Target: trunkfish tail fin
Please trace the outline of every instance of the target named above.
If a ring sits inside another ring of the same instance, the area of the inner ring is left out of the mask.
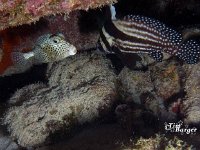
[[[13,64],[16,65],[22,65],[26,64],[28,60],[24,57],[24,53],[20,52],[12,52],[11,56]]]
[[[32,65],[32,60],[33,54],[31,52],[27,53],[17,52],[12,52],[11,55],[11,57],[13,64],[18,66],[19,67],[28,67]]]

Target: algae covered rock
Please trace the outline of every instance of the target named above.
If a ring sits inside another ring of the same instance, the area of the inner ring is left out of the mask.
[[[152,112],[155,117],[159,117],[160,120],[176,120],[176,114],[170,110],[165,106],[164,100],[170,97],[174,94],[178,93],[180,89],[178,69],[174,63],[171,64],[166,62],[161,63],[155,64],[149,67],[149,70],[144,72],[131,70],[127,68],[124,68],[119,75],[120,82],[121,84],[120,89],[120,93],[121,93],[123,98],[123,102],[129,105],[133,102],[139,104],[146,109]],[[165,94],[165,90],[167,91]]]
[[[119,75],[119,79],[120,79],[122,85],[121,88],[123,94],[124,92],[124,96],[133,99],[133,101],[137,103],[141,103],[140,98],[140,96],[144,93],[153,91],[153,84],[152,84],[149,72],[135,71],[131,70],[127,68],[124,68]]]
[[[84,53],[74,57],[68,58],[62,61],[54,63],[49,66],[47,75],[49,78],[49,86],[48,86],[42,88],[43,85],[37,85],[35,86],[31,85],[24,87],[27,90],[18,90],[11,99],[10,103],[16,102],[20,102],[22,103],[12,107],[6,112],[4,119],[4,124],[8,125],[8,129],[12,137],[16,139],[19,145],[26,147],[39,145],[45,142],[51,142],[50,137],[59,132],[69,133],[66,131],[71,131],[74,126],[83,124],[87,122],[90,122],[108,113],[112,107],[117,97],[117,93],[115,87],[116,78],[114,72],[109,68],[110,62],[100,55]],[[32,88],[34,92],[30,92]],[[18,100],[23,98],[23,100]]]
[[[165,100],[169,99],[172,96],[178,93],[180,93],[179,92],[181,88],[180,84],[179,67],[177,63],[173,61],[164,61],[161,63],[157,63],[153,66],[150,67],[151,77],[153,83],[155,88],[155,90],[158,95],[159,96]]]
[[[49,85],[52,86],[60,84],[58,85],[67,85],[70,90],[71,87],[71,89],[75,88],[79,85],[89,85],[93,83],[101,83],[103,84],[108,82],[109,81],[114,87],[115,75],[113,71],[112,72],[112,67],[110,61],[101,55],[97,54],[94,52],[92,53],[84,53],[80,55],[76,55],[75,57],[71,57],[65,60],[66,61],[56,62],[54,63],[49,65],[47,71],[47,76],[49,80]]]
[[[183,106],[181,107],[181,111],[184,116],[184,120],[186,124],[198,124],[199,126],[200,120],[200,84],[200,63],[197,64],[192,66],[187,66],[186,69],[186,77],[185,90],[187,94],[186,95],[186,99],[187,100],[183,101]]]
[[[19,105],[23,103],[23,102],[28,100],[32,98],[34,94],[38,92],[39,91],[41,92],[45,90],[46,88],[47,90],[47,86],[46,85],[42,83],[37,83],[39,84],[32,84],[24,87],[16,91],[14,95],[9,99],[8,103],[11,105]]]

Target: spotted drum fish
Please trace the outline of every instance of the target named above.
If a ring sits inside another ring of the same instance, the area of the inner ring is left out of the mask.
[[[155,59],[156,61],[161,62],[163,58],[163,52],[167,53],[171,55],[175,55],[189,64],[194,64],[199,61],[200,53],[200,46],[197,42],[193,40],[189,40],[184,42],[182,37],[179,33],[172,29],[171,29],[164,24],[154,19],[142,16],[136,15],[130,15],[126,16],[122,19],[116,19],[115,13],[115,9],[112,5],[110,8],[111,12],[111,19],[105,23],[100,33],[100,37],[99,41],[101,49],[108,53],[116,53],[116,50],[122,53],[146,53]]]
[[[11,57],[12,55],[12,60],[14,64],[19,66],[20,67],[27,66],[34,64],[46,63],[58,61],[63,59],[69,56],[74,55],[75,55],[77,51],[75,47],[71,44],[65,41],[65,38],[63,34],[59,33],[60,34],[47,34],[40,37],[38,39],[36,42],[34,49],[31,51],[26,53],[18,52],[12,52]]]

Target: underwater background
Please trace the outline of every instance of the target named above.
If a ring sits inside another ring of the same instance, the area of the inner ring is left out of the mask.
[[[122,150],[145,149],[153,150],[168,149],[200,149],[200,135],[199,131],[200,121],[200,73],[199,50],[198,46],[200,42],[200,2],[196,0],[118,0],[34,0],[0,1],[0,116],[1,120],[0,131],[0,150],[53,150],[57,149],[66,150]],[[125,32],[124,28],[119,29],[128,35],[133,32],[133,37],[125,48],[131,48],[127,53],[123,46],[127,43],[121,33],[111,27],[108,23],[113,23],[123,20],[122,27],[126,25],[130,32]],[[146,44],[154,48],[158,46],[157,42],[162,44],[156,54],[151,48],[148,52],[134,51],[135,38],[141,40],[139,49],[143,49]],[[162,46],[167,44],[162,42],[163,38],[167,39],[172,46],[170,53]],[[115,8],[116,14],[114,20],[109,7],[111,3]],[[187,41],[194,41],[195,45],[183,46],[179,50],[179,45],[187,43]],[[127,15],[139,16],[132,20]],[[154,44],[149,44],[147,40],[154,40]],[[176,56],[176,52],[181,52],[181,57]],[[118,45],[112,45],[116,40]],[[135,25],[137,30],[132,31]],[[158,58],[163,58],[160,62]]]

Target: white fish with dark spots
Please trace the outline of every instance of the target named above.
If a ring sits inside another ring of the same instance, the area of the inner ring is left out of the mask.
[[[18,52],[13,52],[12,55],[12,59],[13,63],[19,67],[29,67],[33,65],[33,64],[37,64],[53,62],[61,60],[72,55],[75,55],[77,52],[76,47],[66,41],[64,35],[60,33],[56,34],[46,34],[38,38],[38,39],[36,42],[34,49],[31,51],[26,53]]]

